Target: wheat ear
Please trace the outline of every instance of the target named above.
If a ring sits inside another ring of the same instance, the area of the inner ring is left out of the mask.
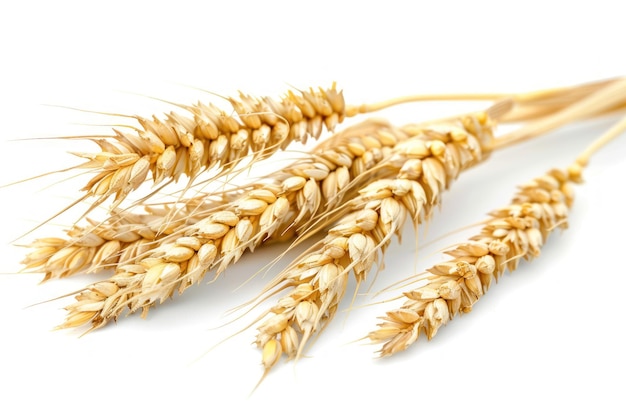
[[[141,308],[146,313],[157,300],[164,301],[176,292],[181,293],[190,286],[201,281],[208,270],[216,268],[216,277],[230,264],[236,262],[246,249],[253,250],[268,239],[284,239],[286,234],[304,228],[322,214],[351,196],[349,188],[361,185],[362,175],[386,156],[392,147],[408,137],[406,133],[381,121],[366,121],[337,135],[330,142],[335,146],[324,145],[315,153],[278,174],[274,181],[255,189],[248,190],[244,196],[209,213],[200,220],[169,235],[167,240],[142,255],[141,259],[118,266],[116,274],[108,280],[87,287],[76,296],[76,302],[67,307],[68,315],[65,323],[59,327],[72,327],[91,322],[92,328],[97,328],[118,317],[127,307],[131,313]]]
[[[428,270],[428,275],[423,278],[428,284],[402,294],[405,301],[400,308],[387,312],[378,329],[369,334],[370,341],[384,344],[379,352],[381,356],[388,356],[403,350],[416,341],[422,332],[429,340],[436,335],[438,329],[459,313],[468,313],[475,302],[487,292],[493,280],[497,280],[507,267],[510,271],[516,270],[520,259],[530,260],[538,256],[547,237],[557,227],[565,228],[567,224],[568,208],[573,200],[570,178],[565,172],[554,170],[522,186],[510,204],[493,212],[479,234],[470,238],[469,242],[459,245],[452,250],[445,252],[453,258],[438,264]]]
[[[399,235],[408,215],[416,225],[429,217],[433,208],[440,203],[441,192],[448,187],[461,171],[483,160],[492,141],[492,121],[483,113],[464,117],[462,122],[433,129],[425,128],[418,136],[396,145],[387,165],[395,167],[386,178],[374,181],[360,190],[358,197],[348,202],[349,212],[332,228],[323,239],[302,255],[268,284],[259,298],[268,297],[280,291],[289,290],[276,304],[260,316],[256,344],[262,351],[262,362],[265,369],[264,377],[284,353],[288,359],[300,357],[311,336],[325,327],[334,316],[346,290],[348,275],[352,271],[360,284],[376,262],[379,252],[383,255],[393,235]]]
[[[552,170],[530,182],[521,186],[509,205],[493,211],[479,233],[464,243],[447,252],[451,259],[436,265],[428,270],[428,274],[419,280],[428,284],[406,292],[400,297],[405,301],[401,307],[387,312],[378,325],[378,329],[369,333],[368,337],[372,342],[383,345],[378,353],[382,356],[389,356],[406,349],[424,333],[429,341],[437,334],[438,330],[458,314],[471,312],[472,307],[488,290],[493,281],[498,279],[506,269],[512,272],[517,268],[521,259],[529,261],[539,256],[542,248],[548,237],[556,228],[567,228],[568,211],[573,203],[573,183],[581,182],[582,170],[587,164],[591,155],[626,129],[626,117],[586,149],[566,171]]]
[[[345,118],[345,104],[342,92],[334,85],[330,88],[296,92],[290,91],[279,101],[266,97],[257,98],[241,93],[238,98],[228,98],[236,117],[212,104],[180,105],[185,114],[170,112],[165,118],[129,116],[141,126],[133,130],[126,128],[114,128],[113,135],[106,137],[85,137],[99,145],[100,151],[95,153],[74,153],[87,161],[74,167],[96,173],[81,190],[86,193],[81,199],[95,197],[92,208],[114,195],[113,207],[117,206],[150,175],[155,185],[167,180],[176,181],[185,174],[191,183],[201,172],[213,168],[222,173],[232,169],[247,156],[252,155],[255,160],[263,159],[294,141],[305,142],[309,136],[317,138],[321,135],[324,126],[331,131]]]

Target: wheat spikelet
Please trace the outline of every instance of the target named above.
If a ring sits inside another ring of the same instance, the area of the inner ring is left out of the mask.
[[[389,356],[406,349],[419,338],[423,332],[430,341],[436,334],[438,329],[458,314],[470,312],[474,303],[487,292],[493,281],[498,279],[507,268],[513,272],[522,258],[529,261],[538,256],[545,241],[554,228],[567,228],[568,209],[573,201],[571,182],[572,178],[567,172],[553,170],[522,186],[509,205],[494,211],[479,233],[464,243],[447,252],[452,258],[429,269],[428,275],[423,278],[427,284],[403,294],[404,304],[399,308],[389,311],[378,325],[378,329],[370,333],[369,337],[372,342],[384,344],[378,353],[382,356]]]
[[[216,268],[217,276],[230,264],[236,262],[247,249],[252,250],[269,239],[286,239],[299,230],[304,230],[326,212],[352,196],[349,190],[362,185],[363,181],[371,179],[371,175],[362,176],[385,157],[398,142],[407,140],[407,133],[382,121],[370,120],[337,134],[328,144],[320,145],[319,150],[281,172],[277,173],[274,178],[255,188],[247,189],[243,196],[214,210],[203,213],[204,217],[168,235],[167,239],[127,264],[118,264],[116,274],[104,283],[99,283],[83,290],[76,298],[77,302],[67,307],[68,317],[63,327],[78,326],[91,320],[92,328],[100,327],[111,319],[116,319],[127,306],[131,313],[141,308],[145,312],[158,300],[162,301],[200,281],[209,269]],[[104,293],[100,289],[104,285],[111,291]]]
[[[297,92],[289,91],[279,102],[268,97],[257,98],[241,93],[238,99],[228,98],[236,114],[236,118],[212,104],[181,105],[186,114],[171,112],[164,118],[131,116],[141,126],[133,131],[115,128],[113,136],[89,138],[99,146],[100,153],[74,153],[87,161],[75,167],[97,172],[81,191],[86,193],[83,198],[94,197],[93,208],[114,195],[113,207],[118,206],[128,194],[139,187],[151,175],[155,185],[167,180],[177,181],[182,175],[188,176],[191,183],[202,171],[217,167],[218,173],[230,170],[250,154],[257,160],[265,158],[294,141],[305,142],[309,136],[319,138],[325,126],[330,132],[346,117],[346,108],[342,92],[334,86],[330,88]]]
[[[483,114],[465,117],[460,124],[423,129],[419,135],[397,145],[389,159],[389,166],[395,167],[386,178],[374,181],[360,190],[358,197],[348,202],[349,212],[330,230],[324,238],[292,263],[267,286],[260,299],[284,290],[291,290],[260,317],[256,344],[262,351],[262,362],[265,369],[264,376],[284,353],[289,359],[300,357],[310,337],[324,328],[334,316],[346,290],[349,272],[353,272],[358,283],[362,282],[380,255],[384,253],[394,234],[399,236],[408,215],[416,226],[430,216],[432,209],[440,203],[441,193],[461,171],[483,160],[492,140],[491,121]]]

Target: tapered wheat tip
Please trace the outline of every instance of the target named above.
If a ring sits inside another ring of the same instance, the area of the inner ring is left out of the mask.
[[[83,226],[76,225],[68,229],[66,238],[50,237],[37,239],[26,246],[33,250],[20,262],[25,266],[25,272],[44,274],[44,281],[53,278],[65,278],[81,272],[95,272],[116,267],[141,258],[146,253],[158,245],[166,242],[168,237],[176,231],[201,219],[203,214],[224,203],[224,201],[198,196],[182,201],[180,205],[169,204],[142,206],[147,213],[139,214],[123,211],[114,211],[103,223],[87,218],[87,225]]]
[[[379,254],[383,255],[394,234],[399,236],[407,217],[411,218],[416,225],[429,217],[433,208],[440,203],[441,193],[461,171],[484,159],[483,148],[492,141],[491,122],[484,117],[467,116],[461,123],[435,127],[423,127],[414,137],[395,146],[386,164],[386,178],[373,181],[361,189],[358,196],[347,203],[349,210],[327,234],[323,239],[297,259],[270,283],[259,298],[263,299],[279,291],[289,291],[260,317],[256,345],[265,352],[269,343],[272,347],[280,342],[282,352],[290,359],[300,357],[312,335],[326,327],[333,318],[346,292],[349,273],[353,273],[359,284],[363,281],[378,259]],[[264,361],[266,372],[276,361]]]
[[[243,94],[229,100],[236,114],[222,110],[212,104],[199,103],[195,105],[181,106],[185,113],[170,112],[165,118],[147,118],[133,116],[140,126],[134,132],[127,129],[114,129],[114,134],[109,138],[95,138],[91,139],[101,148],[99,153],[74,153],[88,161],[76,167],[96,172],[83,189],[87,196],[95,198],[93,206],[98,205],[114,195],[113,206],[119,205],[129,193],[138,188],[150,176],[156,185],[168,179],[176,181],[184,174],[191,182],[202,172],[215,167],[221,173],[234,169],[244,158],[250,155],[257,160],[265,158],[294,141],[305,142],[308,137],[319,138],[325,126],[331,132],[346,116],[343,94],[334,85],[328,89],[309,90],[296,93],[290,91],[279,101],[267,97],[257,98]]]
[[[451,256],[450,260],[440,263],[429,269],[425,279],[428,284],[403,293],[404,303],[400,308],[387,312],[376,330],[369,333],[371,342],[384,344],[378,353],[382,356],[389,356],[406,349],[424,333],[428,339],[433,338],[439,329],[459,313],[469,313],[472,307],[488,290],[493,281],[498,279],[507,268],[511,271],[516,269],[521,258],[529,261],[538,256],[544,243],[552,231],[558,227],[563,228],[567,226],[568,209],[573,201],[571,179],[567,173],[554,170],[522,186],[509,205],[494,211],[479,233],[466,242],[445,253]]]
[[[131,313],[141,308],[145,312],[158,301],[164,301],[176,292],[181,293],[193,284],[201,281],[208,270],[215,268],[218,275],[242,256],[246,249],[252,250],[269,240],[281,240],[301,230],[307,231],[312,221],[324,225],[323,214],[352,197],[357,187],[377,174],[368,172],[388,155],[396,144],[409,138],[406,133],[382,121],[366,121],[334,136],[308,156],[263,181],[256,187],[249,189],[238,198],[213,210],[203,212],[204,216],[168,235],[167,240],[162,241],[130,263],[118,264],[116,273],[108,282],[118,289],[102,298],[97,289],[88,287],[77,296],[77,302],[68,307],[67,326],[87,323],[74,317],[84,318],[86,309],[94,314],[88,319],[95,328],[117,318],[127,307]],[[91,303],[93,296],[101,302],[95,304]]]

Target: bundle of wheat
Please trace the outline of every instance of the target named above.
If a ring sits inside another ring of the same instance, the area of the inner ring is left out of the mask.
[[[228,99],[237,117],[211,105],[180,106],[188,115],[171,112],[165,119],[132,117],[141,126],[133,132],[115,128],[112,136],[88,138],[100,146],[100,153],[76,153],[88,161],[75,167],[96,172],[75,203],[94,197],[87,213],[113,196],[113,203],[105,220],[86,219],[86,225],[74,224],[63,238],[39,238],[28,246],[32,250],[23,261],[26,271],[44,273],[44,280],[113,268],[115,275],[73,293],[76,301],[67,307],[67,319],[58,328],[88,325],[91,331],[119,318],[124,311],[147,313],[153,306],[203,280],[209,270],[216,278],[245,253],[269,242],[291,241],[291,249],[321,230],[327,234],[266,285],[255,301],[263,301],[281,292],[287,292],[253,322],[257,326],[256,346],[262,350],[263,377],[284,355],[289,359],[300,358],[312,335],[323,330],[334,317],[352,273],[359,285],[383,256],[393,236],[399,236],[408,216],[417,228],[441,201],[441,194],[464,170],[478,164],[494,151],[580,119],[623,110],[626,104],[626,79],[615,79],[573,87],[518,94],[435,96],[408,96],[370,105],[346,106],[341,92],[332,88],[288,93],[281,101],[244,95]],[[454,258],[428,269],[428,285],[404,293],[406,304],[386,314],[378,329],[368,335],[373,342],[382,343],[381,357],[406,349],[423,331],[429,339],[457,313],[466,313],[506,268],[513,271],[521,260],[536,257],[552,229],[566,226],[567,209],[573,200],[569,182],[577,180],[590,155],[624,129],[624,121],[591,146],[567,172],[554,170],[524,186],[509,206],[494,212],[479,234],[447,253]],[[326,139],[286,167],[252,182],[226,190],[208,192],[194,186],[202,172],[214,170],[214,178],[237,173],[295,142],[320,137],[324,126],[331,132],[345,118],[407,102],[433,99],[476,99],[496,101],[488,110],[398,128],[381,119],[370,119],[347,128]],[[151,175],[154,184],[177,182],[183,175],[190,179],[175,201],[166,203],[150,201],[160,188],[123,210],[119,205]],[[524,121],[525,126],[494,138],[495,124]],[[193,189],[191,198],[184,193]]]

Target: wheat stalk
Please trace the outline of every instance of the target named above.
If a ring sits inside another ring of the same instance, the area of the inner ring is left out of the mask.
[[[483,113],[463,118],[461,123],[431,129],[425,128],[420,135],[396,146],[388,164],[396,168],[385,178],[374,181],[360,190],[358,197],[348,202],[349,212],[332,228],[323,239],[302,255],[268,284],[259,298],[263,298],[285,290],[290,291],[256,320],[260,323],[255,344],[262,350],[262,362],[265,369],[264,377],[284,353],[288,359],[299,358],[311,336],[320,331],[332,320],[345,293],[349,272],[353,272],[358,283],[362,282],[377,260],[379,253],[383,255],[394,234],[399,237],[406,218],[410,216],[415,225],[429,218],[433,208],[440,203],[441,193],[463,170],[483,160],[492,141],[492,121]]]
[[[387,155],[394,145],[407,139],[407,133],[382,121],[370,120],[339,133],[327,143],[320,145],[318,151],[278,173],[271,180],[257,188],[247,189],[245,195],[214,210],[205,211],[202,218],[168,235],[167,239],[127,264],[118,264],[116,274],[108,280],[90,286],[79,292],[75,303],[67,307],[68,315],[63,327],[79,326],[90,321],[93,328],[97,328],[118,317],[127,306],[131,313],[142,308],[145,314],[157,300],[162,301],[200,281],[209,269],[217,268],[216,277],[231,263],[237,262],[246,249],[252,250],[269,239],[284,239],[318,221],[319,217],[351,196],[350,189],[357,188],[372,175],[363,176]]]

